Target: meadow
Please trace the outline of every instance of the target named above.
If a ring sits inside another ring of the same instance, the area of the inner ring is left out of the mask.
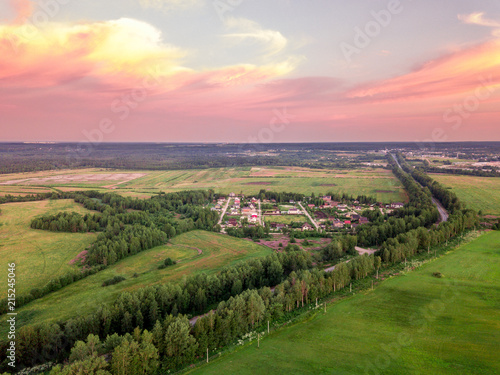
[[[378,168],[366,168],[347,171],[343,170],[327,170],[292,167],[241,167],[237,168],[217,168],[198,170],[138,171],[91,169],[60,171],[53,171],[11,174],[7,176],[0,176],[0,191],[5,188],[14,193],[17,189],[53,188],[65,191],[72,190],[95,189],[101,191],[112,191],[129,196],[148,197],[161,191],[165,192],[200,189],[213,189],[218,193],[228,194],[232,192],[250,195],[256,194],[262,189],[277,191],[288,191],[307,194],[324,194],[328,192],[345,193],[355,195],[372,195],[382,202],[407,201],[406,194],[400,183],[392,174],[390,170]]]
[[[490,215],[496,215],[500,216],[500,178],[488,177],[465,176],[436,174],[429,175],[437,181],[450,188],[455,192],[461,201],[465,203],[467,207],[478,211],[482,210],[483,214]]]
[[[60,233],[30,229],[30,223],[33,218],[42,214],[52,214],[63,211],[78,212],[82,214],[90,212],[72,200],[46,200],[34,202],[14,203],[0,205],[0,262],[3,266],[0,274],[5,281],[7,277],[7,263],[16,263],[16,291],[18,295],[27,294],[32,288],[42,287],[52,279],[65,274],[72,269],[76,269],[76,265],[71,265],[70,261],[87,248],[96,238],[96,234],[66,233]],[[0,298],[5,298],[7,290],[3,287],[0,292]]]
[[[87,277],[26,305],[16,310],[18,327],[23,325],[57,321],[71,317],[76,313],[83,314],[91,312],[100,302],[112,303],[121,292],[134,290],[141,287],[177,280],[184,276],[200,273],[216,273],[224,267],[246,259],[265,256],[274,253],[271,249],[253,242],[210,232],[200,231],[192,231],[175,237],[166,245],[147,250],[122,260],[97,274]],[[126,280],[114,285],[103,287],[102,282],[118,275],[126,278]],[[178,264],[160,270],[158,268],[168,256]],[[3,321],[0,326],[0,332],[4,332],[6,326]]]
[[[264,223],[265,222],[273,223],[289,224],[293,222],[302,223],[309,223],[309,219],[304,215],[270,215],[268,216],[263,216]]]
[[[198,374],[380,374],[492,374],[500,372],[498,357],[500,320],[500,232],[490,232],[455,250],[404,275],[387,279],[372,291],[366,291],[328,305],[327,312],[317,311],[310,318],[271,333],[260,341],[259,350],[255,341],[188,373]],[[438,271],[444,277],[438,278],[432,275]]]

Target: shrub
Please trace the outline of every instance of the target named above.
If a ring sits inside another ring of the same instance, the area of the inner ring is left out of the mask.
[[[125,280],[126,280],[126,278],[122,276],[114,276],[113,278],[106,280],[102,283],[102,286],[105,287],[107,286],[116,284]]]
[[[439,272],[434,272],[432,275],[437,278],[441,278],[444,276]]]
[[[158,269],[164,269],[169,266],[177,264],[176,263],[176,261],[175,261],[170,258],[166,258],[164,261],[164,263],[159,266]]]

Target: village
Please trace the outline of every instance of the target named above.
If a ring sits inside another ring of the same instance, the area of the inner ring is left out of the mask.
[[[371,222],[362,213],[367,210],[373,211],[378,209],[383,214],[391,213],[395,209],[401,208],[405,205],[400,202],[388,204],[378,203],[366,204],[355,200],[347,202],[334,201],[331,196],[320,196],[320,204],[310,203],[314,198],[306,197],[302,203],[291,200],[285,203],[277,203],[275,199],[261,200],[254,197],[247,197],[243,194],[237,195],[231,192],[227,197],[223,196],[216,200],[210,209],[219,212],[221,230],[224,234],[226,229],[233,228],[266,226],[270,232],[281,233],[290,229],[305,232],[311,231],[324,232],[355,231],[356,227]]]

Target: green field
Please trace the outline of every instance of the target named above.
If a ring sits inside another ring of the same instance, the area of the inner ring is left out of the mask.
[[[7,276],[7,264],[12,262],[16,263],[16,291],[19,296],[25,294],[35,287],[42,287],[51,280],[77,267],[70,265],[70,261],[87,248],[89,244],[95,240],[96,234],[66,233],[58,233],[31,229],[30,224],[33,217],[43,214],[52,214],[64,211],[75,211],[83,214],[89,212],[80,205],[71,200],[47,200],[35,202],[0,204],[0,263],[2,267],[1,276],[4,281]],[[7,290],[3,287],[0,292],[0,298],[5,297]]]
[[[384,281],[375,290],[358,294],[329,306],[326,314],[319,312],[309,319],[275,332],[261,340],[259,350],[254,342],[236,351],[188,373],[197,374],[437,374],[500,374],[500,362],[497,357],[500,343],[500,232],[491,232],[434,261],[428,263],[411,273]],[[441,272],[445,277],[439,278],[431,276],[435,272]]]
[[[457,195],[461,201],[465,203],[467,207],[477,210],[477,211],[482,210],[483,214],[492,215],[500,215],[500,178],[450,175],[436,174],[431,174],[432,178],[446,186],[451,188]]]
[[[285,224],[289,224],[293,222],[305,223],[309,223],[309,222],[308,218],[304,215],[272,215],[268,216],[263,216],[263,220],[266,222],[272,223],[272,222]]]
[[[18,326],[65,319],[75,315],[75,310],[79,314],[91,312],[101,302],[112,303],[119,293],[123,291],[130,291],[141,287],[179,279],[183,276],[202,272],[213,273],[220,271],[222,267],[247,259],[269,255],[274,252],[269,248],[249,241],[210,232],[198,231],[193,231],[174,237],[168,245],[157,247],[127,258],[111,266],[105,270],[69,285],[61,290],[52,293],[16,310],[18,322]],[[116,275],[124,276],[126,280],[118,284],[106,287],[101,286],[104,281]],[[180,261],[175,265],[159,271],[158,266],[168,257]],[[0,332],[4,332],[6,327],[3,321],[0,326]],[[138,277],[132,277],[136,272]]]
[[[64,191],[71,190],[95,189],[101,191],[113,191],[129,196],[147,197],[154,193],[198,189],[213,189],[219,193],[242,192],[249,195],[258,193],[262,189],[277,191],[288,191],[307,194],[325,194],[329,192],[346,193],[354,195],[374,195],[380,202],[407,201],[403,187],[390,170],[378,168],[365,168],[348,171],[342,170],[325,170],[291,167],[244,167],[240,168],[221,168],[197,170],[151,171],[138,171],[90,169],[11,174],[0,177],[0,195],[3,188],[14,194],[18,188],[20,194],[22,191],[46,188],[56,188]]]

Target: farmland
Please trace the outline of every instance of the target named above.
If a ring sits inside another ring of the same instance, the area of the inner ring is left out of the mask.
[[[28,189],[55,188],[65,191],[71,190],[94,189],[102,191],[110,190],[129,196],[147,197],[154,193],[198,189],[213,189],[218,193],[242,192],[249,195],[258,193],[262,189],[277,191],[288,191],[307,194],[315,193],[316,195],[329,192],[345,193],[355,195],[372,195],[382,202],[405,201],[406,195],[400,183],[392,174],[390,170],[375,168],[354,169],[350,171],[313,169],[294,167],[242,167],[238,168],[222,168],[198,170],[154,171],[121,171],[97,169],[70,170],[63,172],[55,171],[11,174],[7,176],[0,176],[0,194],[3,188],[13,193]]]
[[[0,263],[4,265],[11,262],[16,263],[17,283],[16,288],[19,295],[29,292],[32,288],[44,286],[47,282],[56,277],[64,274],[77,267],[71,265],[70,261],[96,239],[96,234],[65,233],[34,230],[29,227],[32,218],[45,213],[52,214],[63,211],[73,211],[83,213],[90,212],[71,200],[46,200],[44,201],[2,204],[0,208],[2,211],[0,215]],[[7,270],[5,266],[2,272],[2,277],[6,279]],[[5,298],[6,290],[2,289],[0,296]]]
[[[488,177],[460,176],[454,175],[431,174],[432,178],[446,186],[451,188],[456,193],[460,200],[464,202],[467,207],[477,210],[482,210],[483,214],[494,215],[500,215],[500,178]]]
[[[201,231],[193,231],[178,236],[172,239],[169,244],[151,249],[125,259],[96,274],[79,281],[35,301],[17,310],[19,326],[28,323],[33,324],[67,318],[74,315],[76,305],[79,314],[89,312],[102,302],[110,303],[121,291],[130,291],[145,286],[177,280],[183,276],[202,272],[213,273],[220,271],[222,267],[247,259],[264,256],[273,253],[270,248],[256,244],[252,242],[214,233]],[[118,275],[123,276],[127,279],[119,284],[106,287],[101,286],[104,281]],[[179,263],[161,270],[158,268],[168,256]],[[2,324],[2,331],[6,328]]]
[[[500,372],[500,365],[497,357],[500,340],[498,334],[500,315],[500,232],[490,232],[434,261],[425,264],[412,273],[384,281],[373,291],[363,292],[329,306],[326,314],[319,312],[309,319],[278,331],[260,341],[260,349],[256,348],[255,341],[237,351],[189,373],[194,374],[219,374],[223,373],[246,374],[264,373],[283,374],[329,374],[333,373],[352,374],[392,374],[411,373],[454,374],[458,373],[491,374]],[[437,278],[432,275],[438,271],[445,277]]]

